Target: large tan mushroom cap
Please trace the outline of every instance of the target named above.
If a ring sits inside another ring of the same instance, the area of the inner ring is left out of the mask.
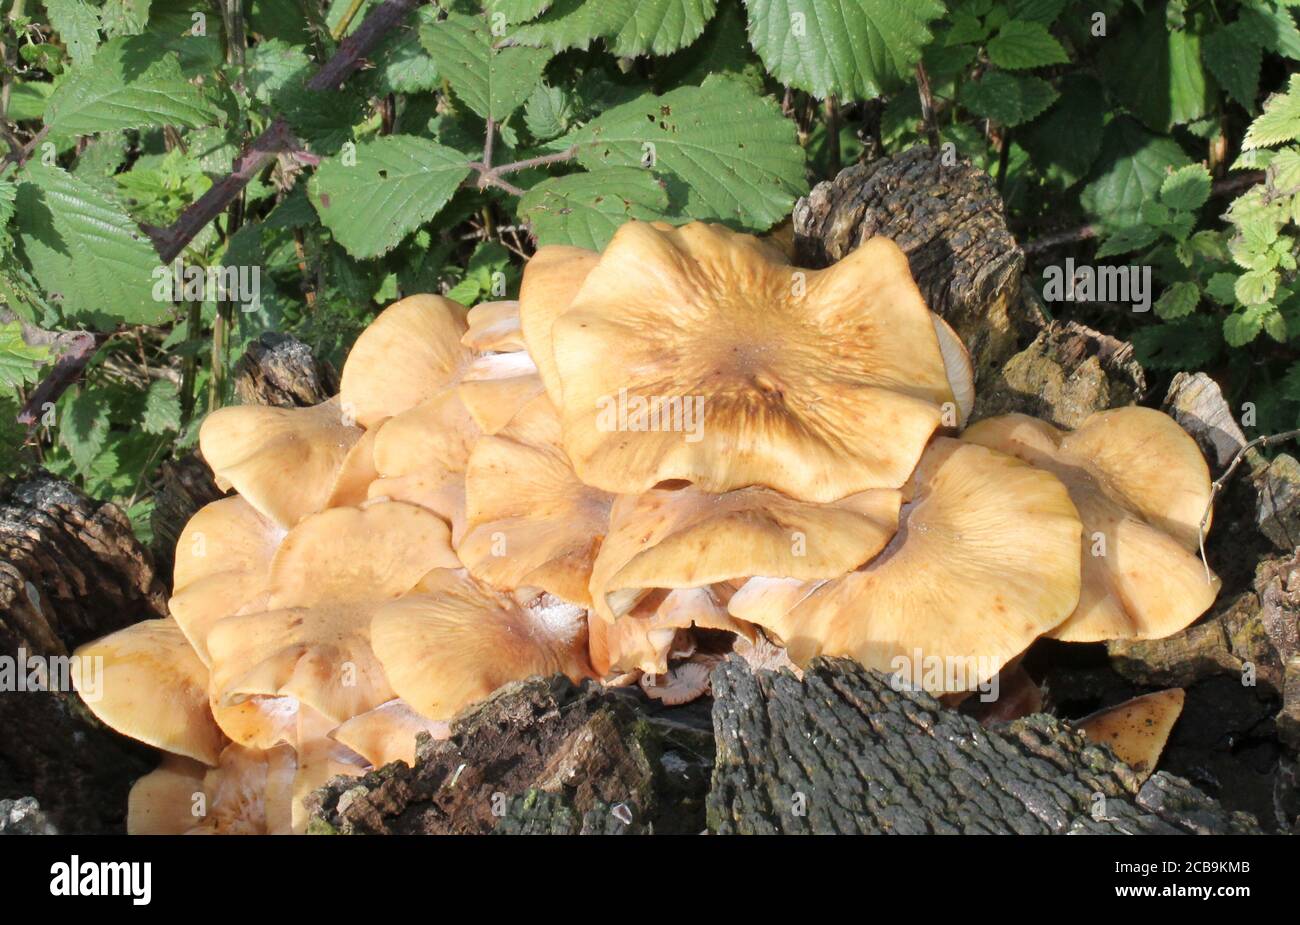
[[[481,438],[470,457],[465,479],[466,536],[457,543],[457,552],[465,567],[476,577],[493,586],[509,590],[522,586],[538,587],[565,600],[588,606],[592,564],[609,521],[610,495],[579,482],[561,449],[559,420],[547,396],[538,395],[500,435]]]
[[[415,765],[417,736],[424,731],[436,740],[449,738],[450,728],[448,722],[426,719],[401,700],[397,699],[351,719],[329,732],[330,737],[365,759],[370,766],[379,768],[395,761],[402,761],[411,766]]]
[[[505,426],[525,404],[545,391],[537,367],[527,352],[519,351],[511,353],[490,354],[475,359],[466,370],[458,388],[458,394],[480,431],[485,434],[495,434]]]
[[[457,303],[439,296],[422,294],[403,299],[386,308],[359,336],[345,362],[340,382],[340,397],[343,406],[364,428],[371,429],[385,418],[392,417],[417,406],[451,382],[470,359],[469,350],[460,342],[467,329],[465,309]]]
[[[126,826],[128,835],[175,835],[184,834],[201,824],[206,801],[204,782],[208,767],[202,763],[176,755],[165,755],[158,768],[138,779],[129,793]]]
[[[937,438],[920,461],[895,539],[867,566],[838,579],[792,588],[788,584],[748,583],[730,600],[730,613],[771,630],[785,642],[792,660],[801,665],[817,654],[849,656],[870,668],[896,674],[905,683],[932,691],[970,690],[985,682],[1036,638],[1061,623],[1077,605],[1080,587],[1079,541],[1082,527],[1065,488],[1056,478],[1013,457],[947,438]]]
[[[287,531],[260,514],[240,496],[220,499],[204,506],[188,522],[176,544],[173,595],[169,601],[170,613],[204,664],[211,664],[206,647],[207,633],[216,621],[230,615],[268,589],[272,557]]]
[[[358,463],[344,467],[351,451],[364,432],[346,419],[337,398],[309,408],[280,408],[250,405],[221,408],[205,418],[200,429],[200,450],[217,478],[234,487],[255,509],[285,528],[293,527],[302,518],[325,508],[333,495],[356,490],[351,481],[358,476]],[[347,484],[339,482],[342,473]]]
[[[91,711],[103,722],[120,733],[160,749],[211,765],[216,763],[225,741],[208,708],[208,672],[173,619],[157,619],[142,621],[77,649],[78,670],[73,672],[73,684]]]
[[[1207,581],[1205,566],[1197,556],[1199,523],[1210,501],[1210,481],[1207,466],[1193,440],[1171,418],[1153,410],[1134,407],[1094,414],[1070,435],[1045,422],[1022,415],[1006,415],[981,421],[969,428],[962,439],[1009,453],[1056,475],[1068,488],[1084,525],[1081,552],[1083,588],[1077,611],[1049,635],[1066,641],[1085,642],[1119,638],[1161,638],[1185,628],[1212,605],[1220,585],[1216,576]]]
[[[900,486],[908,477],[952,396],[931,317],[899,247],[884,238],[873,238],[828,270],[798,271],[757,239],[698,222],[675,229],[632,221],[621,227],[552,331],[556,367],[562,384],[565,448],[583,481],[615,493],[638,493],[666,480],[685,480],[714,493],[759,484],[802,500],[827,502],[864,489]]]
[[[557,318],[568,309],[587,276],[599,261],[600,255],[591,250],[563,245],[549,245],[539,249],[526,264],[520,290],[519,313],[521,332],[529,353],[536,364],[548,396],[558,408],[562,402],[560,377],[556,367],[552,339],[552,329]]]
[[[361,509],[337,507],[307,519],[285,537],[272,563],[266,612],[234,615],[216,623],[208,634],[208,645],[213,664],[213,692],[224,707],[256,697],[291,697],[339,723],[395,697],[370,647],[369,628],[374,609],[412,589],[428,570],[459,565],[450,547],[447,527],[437,516],[421,508],[398,502],[383,502]]]
[[[585,609],[543,594],[525,603],[487,587],[462,570],[432,571],[415,591],[379,610],[370,629],[375,651],[396,693],[422,716],[437,720],[449,719],[466,705],[484,698],[502,684],[536,675],[564,674],[576,681],[592,675],[586,654]]]
[[[1171,732],[1183,709],[1185,695],[1182,689],[1174,688],[1134,698],[1076,721],[1075,725],[1092,741],[1109,746],[1118,758],[1131,766],[1144,780],[1154,772]]]
[[[522,351],[526,349],[522,334],[518,301],[496,301],[478,304],[469,310],[467,318],[469,327],[461,343],[477,353]]]
[[[901,496],[896,489],[879,489],[861,492],[830,504],[802,503],[765,488],[747,488],[716,495],[690,487],[676,490],[655,489],[636,496],[621,496],[613,505],[608,533],[595,562],[590,583],[594,610],[609,621],[623,614],[650,588],[693,588],[753,575],[807,579],[831,578],[844,574],[874,557],[896,532]]]

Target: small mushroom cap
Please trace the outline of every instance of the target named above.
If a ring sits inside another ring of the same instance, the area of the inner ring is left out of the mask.
[[[418,506],[430,511],[450,525],[453,546],[459,544],[465,532],[465,479],[463,473],[441,473],[432,470],[403,476],[377,479],[369,488],[370,504],[388,501],[402,502]]]
[[[1161,638],[1187,627],[1211,606],[1221,584],[1216,576],[1207,582],[1205,567],[1197,555],[1199,522],[1211,499],[1208,469],[1193,440],[1170,417],[1149,409],[1133,407],[1093,415],[1072,435],[1025,415],[1005,415],[980,421],[967,430],[962,439],[1012,454],[1053,474],[1065,484],[1084,524],[1081,551],[1083,587],[1079,604],[1072,616],[1049,635],[1066,641],[1087,642],[1119,638]]]
[[[527,402],[544,392],[542,382],[532,358],[525,352],[519,351],[514,353],[489,354],[475,359],[468,368],[458,388],[458,394],[478,428],[485,434],[495,434],[503,428]]]
[[[468,704],[483,699],[502,684],[536,675],[564,674],[576,681],[592,675],[586,656],[585,609],[543,594],[525,603],[487,587],[462,570],[432,571],[415,591],[377,611],[371,630],[374,649],[397,694],[418,713],[434,720],[448,720]]]
[[[932,319],[900,249],[887,239],[873,238],[826,271],[797,270],[757,239],[699,222],[676,228],[631,221],[620,228],[570,306],[553,324],[554,359],[562,385],[565,448],[583,481],[614,493],[639,493],[665,480],[685,480],[713,493],[759,484],[804,501],[828,502],[870,488],[894,488],[904,483],[941,418],[941,405],[953,401]]]
[[[158,768],[138,779],[132,787],[128,797],[126,829],[129,835],[182,835],[202,823],[202,816],[195,814],[196,807],[201,807],[206,801],[204,782],[208,767],[191,759],[167,754]]]
[[[522,334],[518,301],[496,301],[478,304],[469,310],[467,318],[469,327],[462,339],[462,344],[476,353],[521,351],[526,349]]]
[[[385,418],[393,417],[416,406],[453,381],[470,358],[469,350],[460,342],[467,329],[464,308],[456,302],[434,295],[421,294],[404,298],[385,309],[359,336],[347,358],[340,379],[340,397],[343,406],[364,428],[371,429]]]
[[[77,649],[78,670],[71,673],[75,688],[95,716],[118,732],[152,746],[211,765],[216,763],[225,741],[208,708],[208,671],[173,619],[153,619],[134,624]],[[102,676],[96,666],[102,658]]]
[[[548,396],[558,408],[562,402],[560,378],[556,368],[552,339],[552,330],[555,320],[568,309],[587,276],[599,261],[600,255],[594,251],[565,245],[549,245],[539,249],[526,264],[520,289],[519,308],[521,332],[529,353],[534,359]]]
[[[342,472],[351,480],[356,469],[343,469],[351,450],[364,433],[346,419],[336,398],[309,408],[282,408],[246,405],[221,408],[206,417],[200,429],[200,450],[217,478],[234,487],[255,509],[285,528],[293,527],[301,518],[324,509],[335,492],[349,489],[338,480]]]
[[[931,315],[942,356],[947,378],[949,382],[957,409],[957,428],[964,427],[973,410],[975,399],[975,374],[970,354],[953,328],[937,313]]]
[[[447,527],[437,516],[417,506],[385,501],[362,509],[336,508],[308,518],[285,537],[272,563],[266,611],[230,616],[213,625],[207,640],[213,663],[213,691],[224,707],[253,697],[292,697],[339,723],[395,697],[370,649],[369,626],[374,609],[412,589],[430,569],[459,564],[450,547]]]
[[[604,677],[612,670],[620,673],[635,670],[660,676],[669,670],[669,660],[680,643],[689,638],[685,633],[693,627],[729,632],[751,641],[756,638],[755,627],[729,615],[726,610],[731,590],[722,584],[709,587],[679,589],[671,591],[658,590],[645,597],[631,612],[610,624],[601,619],[593,619],[589,628],[589,645],[591,661],[598,674]]]
[[[817,654],[849,656],[870,668],[900,675],[906,683],[934,692],[974,689],[1074,611],[1080,591],[1080,522],[1064,486],[1053,476],[1006,455],[947,438],[936,438],[921,460],[910,489],[912,500],[904,509],[897,534],[883,552],[858,572],[799,588],[748,583],[730,600],[730,613],[772,631],[785,642],[792,660],[801,665]],[[954,670],[930,671],[933,659]]]
[[[710,685],[710,673],[713,665],[696,662],[685,662],[669,668],[667,672],[656,674],[644,673],[640,682],[642,688],[649,697],[670,706],[679,705],[693,701],[708,692]]]
[[[745,488],[718,495],[690,487],[674,490],[654,489],[639,495],[618,497],[613,506],[608,533],[593,567],[591,586],[593,606],[608,621],[627,612],[644,591],[655,588],[693,588],[753,575],[815,579],[837,577],[865,563],[883,549],[897,529],[902,494],[892,489],[867,490],[826,505],[795,501],[767,488]]]
[[[451,733],[448,723],[426,719],[401,700],[397,699],[348,720],[331,731],[328,736],[362,757],[375,769],[396,761],[402,761],[414,767],[416,759],[416,739],[419,733],[427,732],[435,739],[447,739]]]
[[[1118,758],[1129,765],[1145,779],[1155,770],[1173,727],[1181,713],[1185,698],[1184,691],[1178,687],[1131,699],[1097,712],[1075,722],[1075,726],[1091,741],[1109,746]]]
[[[297,716],[300,704],[294,697],[277,697],[251,696],[234,703],[224,703],[210,683],[209,690],[209,705],[215,720],[222,731],[233,743],[252,749],[267,750],[285,743],[294,744],[296,740]]]
[[[213,623],[231,614],[268,589],[271,559],[287,531],[260,514],[240,496],[231,496],[206,504],[188,521],[176,544],[173,592],[168,607],[177,624],[204,664],[210,664],[205,638]]]
[[[473,449],[465,477],[465,505],[466,533],[456,546],[460,559],[473,575],[495,587],[510,590],[523,586],[537,587],[568,601],[588,606],[592,564],[608,524],[612,496],[579,482],[561,449],[559,419],[545,394],[536,396],[507,429],[496,436],[483,437]]]

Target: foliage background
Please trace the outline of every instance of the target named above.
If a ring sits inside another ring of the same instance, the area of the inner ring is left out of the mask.
[[[1206,369],[1256,412],[1257,433],[1294,427],[1300,417],[1300,301],[1293,238],[1300,193],[1300,37],[1293,0],[513,0],[445,0],[421,5],[385,36],[340,90],[315,92],[306,83],[379,4],[368,0],[3,0],[0,214],[0,474],[37,462],[124,506],[145,539],[159,463],[192,446],[203,414],[230,401],[229,365],[263,331],[290,331],[337,364],[359,330],[387,303],[409,292],[439,291],[466,304],[515,295],[523,260],[541,243],[600,247],[626,218],[705,219],[763,233],[782,223],[799,195],[846,164],[926,143],[948,145],[995,177],[1036,278],[1044,264],[1075,260],[1152,265],[1161,291],[1152,313],[1136,315],[1123,306],[1058,303],[1051,309],[1132,341],[1148,370]],[[279,119],[294,140],[185,245],[185,266],[260,268],[260,299],[251,311],[231,302],[157,298],[155,271],[163,266],[155,240],[235,165],[238,154]],[[14,420],[73,332],[93,332],[97,349],[81,377],[32,428]]]

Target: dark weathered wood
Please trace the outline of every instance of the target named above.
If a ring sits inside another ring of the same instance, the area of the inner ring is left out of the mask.
[[[798,264],[818,268],[842,258],[868,238],[879,234],[894,240],[908,256],[912,272],[931,309],[946,318],[965,342],[976,364],[977,381],[982,381],[1017,350],[1021,342],[1033,337],[1033,320],[1028,306],[1022,304],[1020,287],[1025,258],[1006,226],[1004,206],[990,177],[963,159],[953,159],[945,149],[919,146],[898,155],[848,167],[830,181],[820,183],[794,207],[795,257]]]
[[[290,335],[267,332],[251,343],[243,357],[237,362],[234,372],[235,392],[243,404],[260,404],[281,407],[303,407],[318,404],[338,392],[338,375],[330,364],[316,359],[306,344]]]
[[[1244,813],[1230,813],[1182,780],[1160,772],[1140,786],[1131,769],[1051,716],[1035,714],[1002,727],[983,729],[975,719],[945,708],[927,694],[892,690],[888,678],[844,659],[815,659],[800,681],[788,673],[754,672],[738,658],[720,664],[713,677],[716,761],[708,804],[709,829],[721,833],[1182,833],[1259,831],[1256,821]]]
[[[44,473],[0,487],[0,654],[16,667],[18,658],[66,656],[81,644],[129,624],[165,615],[165,595],[148,555],[135,538],[127,517],[111,504],[90,500],[69,484]],[[0,690],[0,799],[35,795],[50,818],[64,831],[83,832],[115,831],[122,827],[127,789],[152,764],[147,750],[116,735],[93,718],[73,690]]]
[[[578,688],[562,677],[510,684],[454,721],[450,740],[421,742],[414,769],[398,762],[358,779],[337,779],[308,798],[312,816],[310,832],[356,834],[445,834],[488,833],[506,819],[508,830],[694,833],[702,829],[713,738],[706,730],[654,717],[640,696],[630,691],[605,691],[591,684]]]

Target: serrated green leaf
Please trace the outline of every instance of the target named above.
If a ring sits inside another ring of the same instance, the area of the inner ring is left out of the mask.
[[[144,410],[140,424],[144,432],[157,435],[179,431],[181,426],[181,409],[178,386],[169,380],[161,379],[152,382],[146,394]]]
[[[1159,238],[1159,231],[1150,225],[1138,223],[1120,227],[1108,234],[1096,254],[1099,259],[1131,252],[1149,246]]]
[[[1237,278],[1234,288],[1234,293],[1238,302],[1247,307],[1261,306],[1269,303],[1275,294],[1279,280],[1277,270],[1267,269],[1246,271]]]
[[[1107,108],[1103,88],[1095,78],[1084,74],[1069,74],[1060,83],[1060,99],[1050,110],[1027,126],[1018,136],[1019,142],[1028,152],[1039,169],[1055,171],[1068,187],[1082,179],[1090,169],[1100,152]]]
[[[1244,5],[1239,15],[1238,23],[1264,48],[1293,60],[1300,60],[1300,30],[1296,26],[1292,13],[1288,10],[1279,8],[1263,3]]]
[[[245,79],[251,98],[263,104],[272,103],[281,92],[296,81],[300,81],[313,66],[303,46],[291,45],[277,39],[271,39],[259,43],[248,50],[246,58]]]
[[[27,344],[22,337],[22,324],[16,320],[0,324],[0,384],[10,389],[36,381],[38,371],[49,359],[49,348],[45,346],[32,346]]]
[[[44,4],[50,23],[66,45],[74,66],[79,67],[89,62],[99,44],[99,15],[83,0],[45,0]]]
[[[1206,294],[1220,305],[1231,305],[1235,303],[1235,294],[1236,274],[1221,272],[1213,275],[1206,286]]]
[[[1208,201],[1211,189],[1212,181],[1210,173],[1202,164],[1192,164],[1181,168],[1168,175],[1161,186],[1160,201],[1165,205],[1173,209],[1192,211],[1198,209]]]
[[[1267,314],[1262,321],[1264,331],[1275,341],[1279,343],[1286,343],[1289,335],[1287,320],[1281,312],[1274,310]]]
[[[1262,319],[1258,314],[1247,311],[1233,313],[1224,318],[1223,325],[1223,336],[1226,343],[1232,347],[1241,347],[1253,341],[1262,330]]]
[[[95,389],[81,388],[70,400],[66,401],[57,421],[58,442],[67,450],[77,471],[84,475],[92,471],[96,458],[104,448],[109,431],[109,410],[104,392]]]
[[[807,191],[803,150],[796,141],[794,127],[770,99],[757,96],[748,86],[732,78],[713,76],[698,87],[682,87],[661,96],[649,94],[607,111],[585,126],[552,143],[556,149],[578,144],[578,161],[592,171],[611,166],[649,166],[667,179],[671,206],[680,217],[731,222],[763,231],[787,215],[796,197]]]
[[[572,103],[566,91],[560,86],[551,87],[543,84],[535,88],[525,104],[524,118],[526,127],[537,141],[547,141],[560,135],[567,131],[573,115]]]
[[[1203,367],[1218,354],[1222,338],[1221,325],[1217,317],[1206,315],[1193,315],[1175,322],[1168,322],[1142,327],[1133,332],[1129,339],[1134,346],[1136,357],[1143,367],[1150,369],[1183,370],[1195,370]]]
[[[412,25],[399,28],[384,41],[373,55],[376,71],[383,92],[411,94],[429,91],[438,88],[439,78],[436,63],[420,41],[419,26],[436,21],[438,13],[436,5],[419,6],[416,11],[416,20]]]
[[[1113,121],[1107,126],[1094,178],[1081,193],[1081,203],[1090,214],[1116,226],[1133,224],[1139,220],[1143,204],[1156,197],[1169,171],[1186,165],[1190,160],[1174,140],[1150,134],[1133,120],[1122,118]]]
[[[15,205],[17,194],[17,184],[9,177],[0,175],[0,240],[4,240],[7,236],[5,233],[9,222],[15,212]]]
[[[557,52],[572,48],[586,49],[597,39],[613,34],[635,15],[637,0],[558,0],[533,22],[508,28],[505,38],[510,42],[522,45],[548,47]]]
[[[420,40],[436,63],[439,73],[450,82],[458,97],[483,118],[503,122],[529,95],[538,84],[551,54],[542,49],[522,47],[494,48],[494,38],[484,20],[452,13],[447,19],[420,27]]]
[[[534,187],[520,200],[519,214],[530,223],[539,245],[564,244],[596,250],[602,250],[619,226],[631,219],[653,220],[662,218],[668,207],[668,196],[663,184],[647,169],[629,167],[613,167],[594,172],[579,173],[546,180]]]
[[[773,77],[783,84],[807,91],[819,99],[833,94],[843,100],[874,99],[902,81],[909,81],[924,46],[931,42],[930,24],[944,13],[944,5],[936,0],[910,0],[905,4],[894,0],[746,0],[751,44]]]
[[[1272,95],[1265,101],[1262,114],[1253,121],[1248,129],[1242,144],[1243,149],[1248,150],[1261,147],[1270,147],[1279,143],[1300,140],[1300,74],[1292,74],[1285,92]]]
[[[1131,26],[1104,40],[1100,56],[1100,72],[1112,93],[1146,126],[1157,132],[1168,132],[1171,127],[1192,121],[1206,115],[1211,101],[1200,53],[1200,38],[1192,32],[1168,28],[1163,7],[1153,7],[1136,27]]]
[[[987,51],[990,61],[997,66],[1009,70],[1030,69],[1064,62],[1068,60],[1064,49],[1043,24],[1035,22],[1026,22],[1012,19],[1003,25],[996,36],[988,42]]]
[[[349,165],[345,154],[323,160],[310,185],[311,200],[326,227],[353,258],[372,258],[388,252],[419,226],[433,218],[450,199],[471,170],[463,153],[414,136],[392,135],[357,144],[354,164]]]
[[[1009,6],[1009,12],[1012,19],[1037,22],[1049,27],[1055,21],[1068,4],[1068,0],[1012,0]]]
[[[220,116],[219,110],[208,100],[200,89],[185,79],[176,58],[167,56],[143,63],[130,53],[130,38],[117,38],[101,46],[87,66],[73,70],[52,94],[46,106],[45,119],[52,135],[65,137],[124,128],[169,125],[195,127],[215,122]]]
[[[103,3],[100,15],[104,31],[109,37],[117,37],[135,35],[144,31],[148,24],[152,0],[107,0]]]
[[[1038,77],[1014,75],[999,71],[989,71],[980,80],[964,84],[961,89],[961,101],[972,113],[1011,128],[1032,120],[1049,107],[1057,99],[1057,94],[1050,84]]]
[[[1197,307],[1200,297],[1200,290],[1194,282],[1182,281],[1169,286],[1154,303],[1154,310],[1157,316],[1164,320],[1176,320],[1191,314]]]
[[[607,37],[611,52],[622,57],[634,57],[648,54],[661,55],[670,54],[690,45],[698,39],[717,10],[717,0],[640,0],[635,6],[633,13],[618,29]]]
[[[1204,61],[1215,78],[1231,97],[1248,110],[1253,111],[1258,93],[1262,54],[1261,48],[1252,35],[1239,23],[1232,23],[1213,32],[1205,40],[1203,50]]]
[[[485,0],[483,6],[490,23],[498,13],[506,24],[516,24],[532,20],[550,8],[554,0]]]
[[[57,293],[65,317],[98,318],[110,323],[155,324],[171,316],[171,304],[151,300],[153,274],[160,260],[151,243],[117,201],[60,168],[29,164],[20,176],[16,225],[20,251],[39,284],[51,298]]]

